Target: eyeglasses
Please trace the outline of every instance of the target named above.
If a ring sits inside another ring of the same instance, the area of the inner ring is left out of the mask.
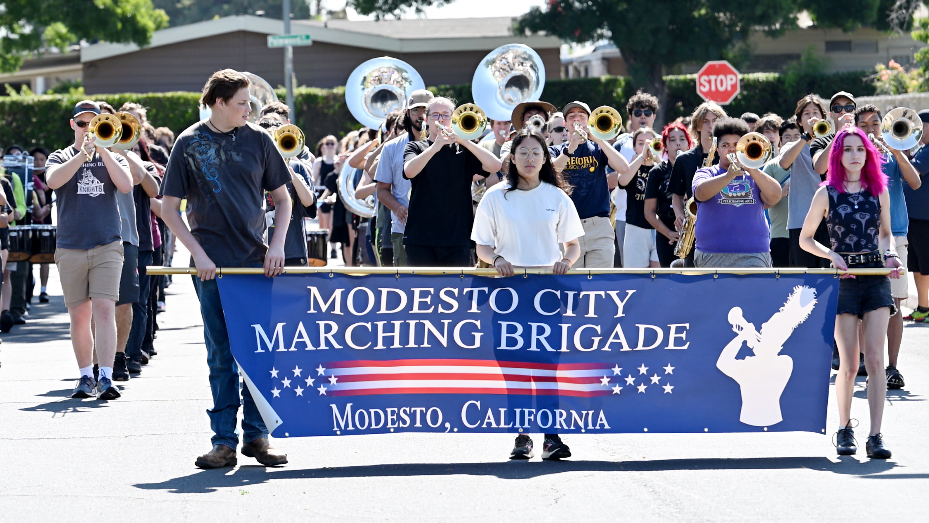
[[[90,122],[78,120],[74,120],[75,124],[76,125],[80,128],[82,128],[87,127],[90,123]]]
[[[321,145],[325,146],[335,146],[337,145],[336,142],[326,142]]]
[[[552,128],[551,132],[557,133],[561,133],[565,131],[566,127],[562,126],[559,126]]]
[[[853,113],[856,108],[854,104],[848,104],[844,105],[835,105],[830,108],[833,113],[842,113],[843,111],[846,113]]]
[[[528,159],[531,153],[532,158],[537,160],[543,158],[543,151],[538,148],[530,150],[526,148],[519,148],[516,153],[516,157],[522,160]]]
[[[649,117],[652,116],[653,112],[649,109],[641,110],[643,109],[635,109],[632,114],[636,117],[640,117],[644,115],[645,117]]]
[[[433,113],[429,116],[434,120],[436,121],[443,120],[447,120],[451,119],[451,114],[447,113]]]

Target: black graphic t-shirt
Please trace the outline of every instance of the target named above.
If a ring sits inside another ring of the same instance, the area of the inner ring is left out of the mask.
[[[826,223],[832,251],[840,253],[849,253],[872,252],[879,250],[880,213],[881,209],[879,198],[871,194],[867,189],[854,193],[839,192],[831,184],[827,188],[829,199],[829,208]]]
[[[267,251],[265,236],[264,190],[270,192],[290,182],[290,174],[270,135],[250,122],[231,133],[215,133],[203,122],[197,122],[178,136],[165,173],[162,195],[188,199],[186,210],[191,232],[213,262],[219,267],[261,267]]]
[[[608,163],[606,155],[597,144],[591,141],[587,141],[576,149],[573,155],[567,152],[568,143],[549,147],[550,153],[553,159],[565,154],[569,156],[568,162],[563,172],[564,179],[573,189],[571,196],[581,220],[593,217],[609,217],[610,210],[609,189],[606,174]]]
[[[670,187],[672,170],[671,165],[668,161],[664,161],[660,164],[653,167],[648,176],[645,194],[645,199],[657,199],[656,209],[659,219],[670,229],[674,230],[674,225],[675,217],[672,200],[673,192]]]
[[[86,250],[121,240],[121,223],[116,196],[117,190],[111,179],[110,174],[100,155],[95,153],[92,161],[83,163],[71,179],[55,191],[57,199],[57,248]],[[65,163],[77,154],[85,154],[71,146],[67,148],[56,151],[48,157],[47,168]],[[120,155],[112,154],[113,158],[128,171],[128,162]]]
[[[649,166],[642,164],[627,185],[620,185],[620,188],[626,190],[627,205],[626,216],[626,222],[641,228],[650,229],[655,228],[645,219],[644,204],[647,183],[653,166]]]

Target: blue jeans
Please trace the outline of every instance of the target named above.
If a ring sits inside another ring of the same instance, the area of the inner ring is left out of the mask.
[[[213,399],[213,408],[207,411],[213,432],[212,443],[226,446],[236,450],[239,440],[236,431],[236,421],[239,404],[243,405],[243,420],[242,425],[244,442],[250,442],[260,438],[268,438],[268,432],[248,388],[242,386],[240,402],[238,367],[232,354],[218,287],[217,280],[200,281],[196,274],[192,277],[199,300],[204,326],[204,335],[210,372],[209,378]]]
[[[143,341],[145,337],[148,320],[148,306],[151,277],[147,275],[147,267],[153,264],[153,251],[139,251],[138,256],[139,292],[139,299],[132,304],[132,325],[125,352],[128,358],[137,362],[141,361]]]

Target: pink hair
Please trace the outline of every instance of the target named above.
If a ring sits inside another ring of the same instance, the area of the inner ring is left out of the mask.
[[[833,142],[826,179],[821,185],[831,185],[840,193],[846,192],[843,183],[846,179],[846,172],[841,160],[843,154],[845,139],[851,135],[857,135],[862,141],[866,150],[866,158],[861,173],[861,181],[862,187],[868,190],[872,195],[877,196],[887,189],[887,176],[883,173],[882,166],[885,162],[878,150],[861,129],[857,127],[847,127],[837,133]]]

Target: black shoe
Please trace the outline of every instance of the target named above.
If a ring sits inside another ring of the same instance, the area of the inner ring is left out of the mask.
[[[102,378],[96,383],[97,400],[110,400],[119,398],[121,395],[117,388],[112,383],[110,379],[106,378]]]
[[[98,364],[94,364],[93,369],[93,374],[95,383],[99,378],[99,368]]]
[[[112,375],[113,377],[113,381],[128,381],[130,377],[127,367],[127,362],[125,353],[117,352],[115,357]]]
[[[522,434],[516,438],[514,447],[510,455],[510,459],[523,459],[527,460],[532,458],[534,456],[533,449],[533,443],[531,439],[528,435]]]
[[[832,359],[832,369],[837,371],[840,367],[840,360],[837,345],[834,344],[833,354]]]
[[[95,396],[95,380],[87,376],[82,376],[75,387],[73,392],[71,398],[80,399],[89,398]]]
[[[860,354],[859,368],[858,369],[857,376],[867,376],[868,374],[864,361],[864,357],[863,354]]]
[[[16,316],[13,321],[14,325],[23,325],[27,323],[26,319],[22,316]]]
[[[151,346],[145,349],[144,348],[144,352],[148,354],[149,358],[153,357],[157,355],[157,351],[155,350],[153,346]]]
[[[39,302],[42,303],[47,303],[50,301],[47,293],[46,292],[42,292],[39,297]]]
[[[560,438],[556,437],[555,439],[547,438],[544,441],[543,448],[542,459],[547,460],[557,460],[571,457],[571,453],[569,448]]]
[[[141,363],[135,360],[127,358],[126,362],[126,366],[129,374],[141,374]]]
[[[147,365],[149,362],[149,354],[144,351],[141,351],[141,356],[140,363],[143,365]]]
[[[898,370],[892,365],[890,365],[886,368],[885,375],[886,373],[887,387],[889,389],[902,389],[905,384],[902,376]]]
[[[882,434],[879,433],[869,437],[866,444],[866,448],[867,456],[872,459],[889,459],[892,455],[891,451],[885,448],[882,439]]]
[[[0,332],[7,333],[11,330],[14,324],[14,319],[9,311],[5,309],[0,315]]]
[[[839,430],[836,435],[836,441],[835,445],[837,450],[838,455],[854,455],[857,451],[857,443],[854,437],[854,432],[850,421],[845,428]]]

